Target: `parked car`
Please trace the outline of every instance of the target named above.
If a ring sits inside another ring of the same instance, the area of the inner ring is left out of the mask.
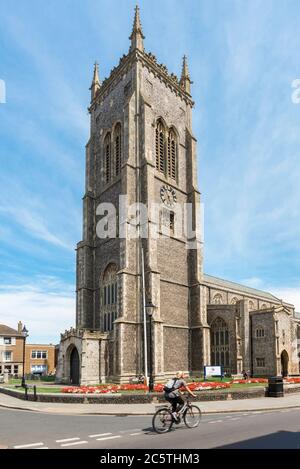
[[[4,375],[2,374],[0,374],[0,383],[4,383]]]

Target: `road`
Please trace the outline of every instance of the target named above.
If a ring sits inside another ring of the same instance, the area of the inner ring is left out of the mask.
[[[38,449],[56,448],[79,449],[83,448],[114,449],[128,448],[132,449],[203,448],[242,448],[253,449],[264,448],[268,449],[279,448],[300,448],[300,409],[236,413],[228,414],[213,414],[203,416],[200,426],[195,429],[188,429],[183,426],[177,426],[170,433],[159,435],[152,432],[150,416],[82,416],[58,415],[6,409],[2,408],[0,412],[0,447]]]

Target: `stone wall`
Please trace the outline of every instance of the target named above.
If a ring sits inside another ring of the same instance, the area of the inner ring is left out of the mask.
[[[189,370],[189,358],[188,354],[189,348],[189,332],[188,328],[164,327],[164,372],[167,373],[173,372],[180,370],[188,372]]]

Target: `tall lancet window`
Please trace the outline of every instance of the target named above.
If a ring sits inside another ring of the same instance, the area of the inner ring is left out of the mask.
[[[104,156],[105,176],[105,180],[107,184],[110,181],[111,177],[111,135],[112,134],[108,133],[105,138],[104,143]]]
[[[169,129],[168,140],[168,176],[173,179],[176,180],[176,175],[177,155],[177,142],[176,135],[173,129]]]
[[[115,128],[114,135],[114,142],[115,162],[115,175],[117,176],[120,174],[121,166],[122,151],[121,140],[121,125],[117,124]]]
[[[230,364],[229,354],[230,350],[229,343],[229,330],[227,325],[225,321],[221,318],[216,318],[211,325],[211,364],[220,366],[221,365],[228,371]]]
[[[156,133],[156,169],[164,174],[165,170],[165,130],[161,120],[157,120]]]
[[[117,268],[115,264],[110,264],[106,269],[103,276],[102,293],[102,304],[101,308],[102,312],[102,330],[106,332],[107,331],[112,331],[114,322],[117,318]]]

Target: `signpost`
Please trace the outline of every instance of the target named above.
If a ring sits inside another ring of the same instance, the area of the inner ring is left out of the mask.
[[[205,381],[207,376],[220,376],[222,380],[223,376],[223,371],[222,366],[204,366],[204,381]]]

